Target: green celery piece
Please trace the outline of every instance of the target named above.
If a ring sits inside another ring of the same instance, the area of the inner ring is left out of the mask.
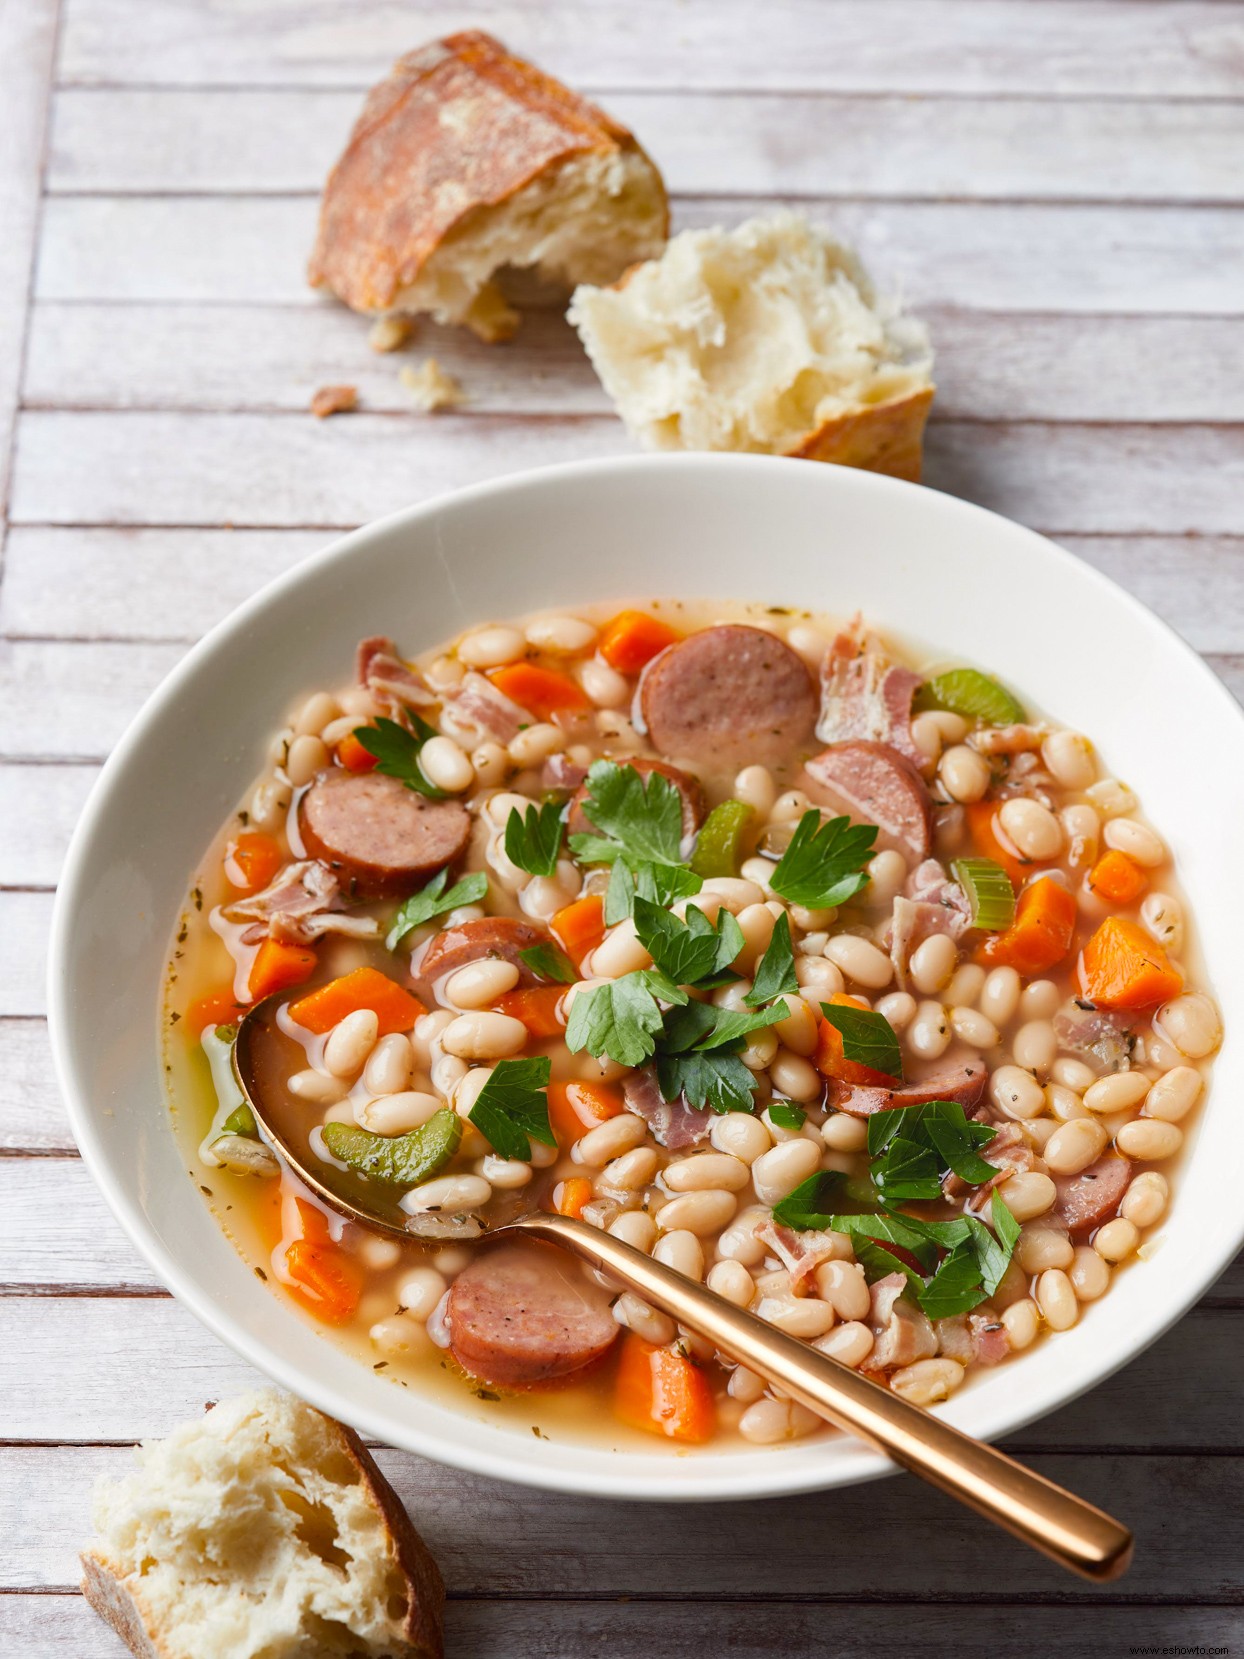
[[[256,1123],[249,1104],[243,1103],[233,1110],[226,1119],[221,1128],[221,1135],[236,1135],[254,1138],[258,1138]]]
[[[952,863],[952,874],[967,894],[971,908],[972,926],[989,931],[1002,931],[1011,925],[1016,910],[1014,889],[1006,870],[994,860],[987,858],[962,858]]]
[[[1012,694],[996,680],[973,668],[956,668],[936,675],[926,680],[916,691],[915,705],[918,710],[935,709],[955,713],[969,720],[977,720],[994,725],[1006,725],[1026,721],[1025,709]]]
[[[753,815],[753,808],[738,800],[728,799],[713,809],[699,831],[690,863],[694,873],[705,879],[736,876],[741,862],[741,845],[744,832]]]
[[[409,1187],[427,1180],[443,1167],[457,1150],[462,1134],[462,1120],[451,1109],[443,1108],[417,1129],[396,1137],[386,1137],[343,1123],[333,1122],[323,1127],[323,1142],[331,1154],[354,1169],[378,1181],[397,1186]]]

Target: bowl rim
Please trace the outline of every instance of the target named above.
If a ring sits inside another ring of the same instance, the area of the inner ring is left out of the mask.
[[[621,474],[679,470],[689,474],[783,468],[806,474],[807,461],[756,454],[681,453],[624,455],[557,463],[491,478],[407,506],[331,539],[258,589],[198,639],[146,699],[105,760],[75,826],[57,886],[49,935],[46,1013],[54,1071],[78,1151],[112,1213],[155,1275],[206,1328],[254,1368],[297,1396],[373,1438],[466,1471],[539,1489],[621,1500],[669,1501],[743,1501],[859,1484],[899,1472],[898,1466],[870,1447],[837,1468],[788,1457],[749,1456],[738,1478],[725,1485],[697,1473],[712,1457],[669,1461],[669,1480],[656,1492],[646,1474],[628,1474],[625,1454],[605,1487],[598,1472],[577,1468],[571,1442],[559,1462],[542,1465],[424,1431],[415,1419],[404,1424],[401,1438],[363,1402],[355,1402],[250,1334],[197,1282],[121,1188],[90,1103],[88,1083],[75,1064],[68,1035],[75,1016],[67,993],[74,916],[85,889],[95,827],[117,775],[217,646],[320,568],[348,559],[357,545],[430,519],[450,508],[546,488],[567,480],[588,482]],[[1108,577],[1042,534],[987,508],[930,487],[856,469],[826,467],[836,487],[881,495],[919,492],[945,510],[1039,543],[1045,556],[1106,593],[1142,627],[1159,630],[1205,688],[1237,720],[1244,720],[1244,708],[1203,659],[1168,622]],[[1165,1334],[1208,1289],[1244,1245],[1243,1214],[1234,1238],[1188,1267],[1182,1290],[1157,1306],[1125,1349],[1096,1357],[1057,1400],[1027,1407],[978,1438],[996,1439],[1064,1407],[1129,1363]]]

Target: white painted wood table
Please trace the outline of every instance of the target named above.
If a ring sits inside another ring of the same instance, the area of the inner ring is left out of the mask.
[[[776,201],[797,202],[848,237],[932,322],[940,359],[926,480],[1046,530],[1157,608],[1239,692],[1244,674],[1244,4],[1045,0],[483,0],[468,12],[419,0],[0,0],[0,1046],[0,1651],[17,1659],[102,1659],[120,1649],[74,1592],[92,1479],[126,1463],[127,1446],[255,1379],[161,1290],[115,1226],[75,1155],[52,1077],[43,1018],[44,937],[62,850],[97,767],[139,704],[207,625],[332,534],[436,490],[538,463],[628,447],[566,325],[546,312],[503,349],[437,334],[432,349],[470,388],[470,408],[432,420],[410,413],[392,359],[369,354],[360,321],[311,297],[302,278],[321,179],[367,87],[401,50],[452,28],[478,23],[593,94],[637,131],[667,172],[679,227],[735,218]],[[1173,1333],[1097,1391],[1018,1437],[1016,1451],[1137,1526],[1137,1566],[1118,1588],[1080,1586],[905,1478],[827,1497],[708,1510],[592,1504],[472,1479],[395,1452],[381,1457],[446,1569],[453,1654],[538,1659],[600,1650],[628,1654],[1123,1653],[1157,1642],[1221,1652],[1244,1643],[1244,1434],[1239,1407],[1244,1278],[1239,1262]],[[365,412],[320,424],[304,412],[323,382],[357,383]]]

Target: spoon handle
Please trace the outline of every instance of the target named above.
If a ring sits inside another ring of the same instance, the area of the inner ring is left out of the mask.
[[[775,1328],[618,1239],[575,1218],[534,1213],[514,1225],[556,1243],[600,1267],[682,1325],[711,1341],[719,1350],[777,1385],[798,1402],[889,1455],[896,1463],[964,1503],[1070,1570],[1101,1583],[1121,1576],[1131,1561],[1132,1533],[1108,1515],[875,1382]]]

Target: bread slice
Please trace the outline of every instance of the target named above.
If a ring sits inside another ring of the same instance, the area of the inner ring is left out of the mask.
[[[648,448],[754,451],[826,460],[918,480],[924,424],[933,395],[931,346],[923,324],[880,299],[856,255],[796,214],[783,212],[735,228],[684,232],[671,240],[659,258],[635,267],[611,288],[585,284],[575,291],[569,312],[601,380],[630,431]]]
[[[520,320],[492,279],[505,266],[529,268],[563,286],[614,281],[630,264],[658,253],[669,229],[666,197],[661,175],[630,133],[566,87],[515,56],[486,33],[471,31],[449,36],[402,57],[387,80],[373,89],[325,188],[309,279],[362,313],[428,313],[441,323],[464,323],[486,341],[511,335]]]
[[[117,1483],[102,1483],[96,1495],[97,1543],[82,1555],[85,1598],[142,1659],[442,1659],[444,1589],[439,1570],[374,1461],[351,1430],[295,1399],[272,1391],[247,1395],[213,1407],[204,1417],[138,1449],[139,1469]]]

